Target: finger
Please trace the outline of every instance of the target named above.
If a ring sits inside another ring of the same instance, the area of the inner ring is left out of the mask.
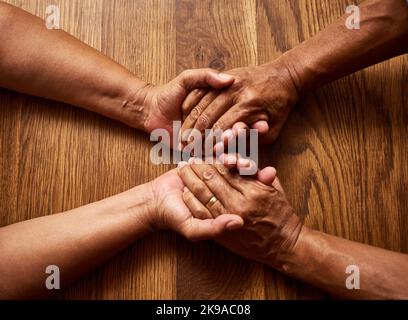
[[[220,155],[224,152],[226,148],[233,139],[235,139],[234,133],[232,129],[228,129],[224,131],[221,136],[221,141],[218,142],[214,145],[213,150],[214,151],[216,155]]]
[[[223,214],[228,213],[223,205],[203,181],[196,174],[193,170],[191,166],[180,171],[180,175],[185,185],[193,195],[197,198],[200,203],[207,208],[210,213],[211,217],[216,217]],[[203,163],[201,159],[190,158],[188,163]]]
[[[196,174],[205,184],[211,191],[218,200],[222,203],[224,207],[228,207],[226,204],[230,202],[232,198],[237,198],[241,196],[240,192],[235,189],[226,179],[226,175],[221,175],[217,168],[215,166],[206,164],[194,164],[190,166]]]
[[[190,134],[187,130],[194,128],[197,120],[201,114],[213,100],[217,97],[218,93],[218,91],[210,91],[201,99],[197,105],[193,108],[184,121],[181,128],[180,132],[181,136],[181,140],[184,142],[188,141]]]
[[[261,120],[256,122],[251,125],[251,128],[258,130],[259,134],[262,135],[267,134],[269,130],[269,126],[267,121],[263,120]]]
[[[181,168],[188,164],[186,161],[181,161],[177,164],[177,168]]]
[[[279,191],[283,194],[286,195],[284,190],[278,178],[279,177],[275,177],[274,181],[273,181],[272,185],[275,189]]]
[[[255,162],[251,159],[245,158],[240,157],[242,156],[238,156],[237,164],[237,168],[240,174],[240,175],[251,176],[255,175],[258,171],[258,168]]]
[[[258,173],[258,168],[256,164],[252,159],[244,158],[238,153],[225,153],[220,155],[219,160],[226,168],[231,169],[237,169],[241,175],[250,175],[252,176]]]
[[[224,92],[219,95],[203,110],[201,114],[198,118],[195,124],[194,128],[200,131],[211,128],[224,113],[231,107],[232,103],[232,99],[228,93]],[[225,130],[221,128],[215,127],[212,129],[220,129]]]
[[[250,106],[245,102],[241,102],[236,104],[228,109],[228,111],[223,114],[215,123],[213,126],[222,130],[225,130],[231,127],[238,122],[252,123],[263,120],[268,122],[268,116],[266,112],[257,108]]]
[[[221,154],[219,158],[220,161],[226,168],[231,169],[236,168],[237,164],[238,156],[237,154],[229,153],[223,153],[225,154]]]
[[[179,175],[182,180],[184,184],[198,199],[202,204],[206,205],[213,196],[214,194],[207,186],[197,175],[193,169],[191,165],[186,165],[178,170]]]
[[[276,170],[274,167],[266,167],[261,170],[258,171],[256,175],[256,179],[266,185],[271,186],[274,181],[275,180],[277,171]]]
[[[183,114],[186,118],[191,111],[194,107],[195,107],[208,91],[207,89],[196,89],[192,91],[191,91],[184,101],[182,105],[182,110]]]
[[[248,130],[249,128],[247,124],[243,122],[240,121],[240,122],[235,123],[232,127],[233,132],[235,136],[237,136],[239,131],[242,130]]]
[[[193,241],[212,239],[219,237],[224,233],[228,231],[235,230],[243,226],[244,222],[242,218],[237,215],[229,214],[226,214],[219,216],[215,219],[207,219],[203,220],[192,217],[185,221],[180,227],[178,231],[188,239],[191,241]]]
[[[193,89],[207,87],[209,86],[216,89],[220,89],[233,83],[234,77],[225,73],[221,73],[215,70],[207,68],[201,69],[192,69],[183,71],[179,76],[175,79],[181,87],[182,87],[188,92],[192,91]]]
[[[195,218],[204,219],[211,219],[212,217],[211,213],[209,211],[195,196],[186,186],[183,193],[183,199],[186,205]]]
[[[232,142],[232,148],[234,148],[234,142],[236,142],[236,138],[239,134],[241,132],[249,129],[247,125],[243,122],[236,122],[232,127],[232,129],[227,129],[223,132],[221,141],[215,144],[214,147],[214,151],[217,156],[221,155],[228,147]]]

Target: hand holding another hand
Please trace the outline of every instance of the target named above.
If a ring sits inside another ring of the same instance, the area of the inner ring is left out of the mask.
[[[183,191],[185,186],[177,173],[176,168],[162,175],[148,184],[151,190],[154,206],[147,218],[149,226],[154,229],[169,229],[177,232],[184,236],[189,240],[193,241],[200,240],[211,239],[215,238],[228,230],[234,230],[243,226],[243,222],[242,218],[236,215],[228,214],[217,217],[208,216],[208,217],[193,216],[189,209],[185,204],[183,200]]]
[[[233,69],[224,73],[234,76],[233,84],[221,90],[196,89],[190,93],[184,101],[182,108],[185,119],[181,131],[183,140],[188,142],[188,129],[196,129],[202,132],[206,129],[218,129],[225,130],[233,127],[235,123],[242,122],[259,131],[263,142],[271,142],[276,139],[293,105],[297,102],[299,95],[289,70],[279,59],[269,64],[259,66]]]
[[[172,134],[173,126],[173,121],[182,120],[182,111],[181,107],[184,100],[191,91],[198,88],[210,88],[218,90],[226,86],[231,85],[234,79],[231,75],[224,74],[212,69],[207,68],[203,69],[186,70],[181,73],[175,78],[166,84],[160,85],[145,84],[139,87],[134,94],[134,99],[130,102],[128,107],[133,110],[133,118],[128,121],[133,127],[137,127],[149,133],[158,128],[165,129]]]
[[[216,219],[226,214],[233,214],[242,217],[245,225],[238,230],[221,232],[216,240],[228,249],[242,256],[268,264],[278,269],[282,267],[281,262],[283,257],[291,253],[295,246],[302,227],[302,223],[287,200],[279,181],[275,176],[276,172],[274,168],[268,167],[258,172],[257,178],[244,177],[230,171],[222,165],[194,164],[186,164],[178,169],[179,175],[186,187],[183,194],[184,201],[194,217],[205,219]]]

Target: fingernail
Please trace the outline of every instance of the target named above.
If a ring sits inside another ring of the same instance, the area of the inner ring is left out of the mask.
[[[227,129],[227,130],[223,132],[222,137],[223,141],[226,137],[228,139],[226,140],[231,140],[234,136],[234,134],[232,130],[231,129]]]
[[[223,164],[225,160],[225,154],[223,153],[221,153],[218,158],[219,161]]]
[[[179,169],[185,166],[186,164],[187,166],[187,162],[183,161],[182,161],[180,162],[179,162],[177,166]]]
[[[238,160],[240,165],[244,166],[245,167],[249,166],[250,165],[250,161],[247,159],[242,158]]]
[[[236,220],[232,220],[226,224],[226,230],[230,231],[235,230],[241,227],[242,226],[241,222],[240,222]]]
[[[229,154],[227,156],[227,164],[231,165],[235,165],[237,162],[237,157],[233,155]]]
[[[185,142],[188,141],[189,135],[190,137],[190,132],[187,130],[183,132],[181,138],[181,140]]]
[[[183,188],[184,193],[189,191],[190,190],[186,187]]]
[[[224,143],[222,142],[218,142],[214,147],[214,151],[218,154],[223,152],[225,148]]]
[[[221,79],[227,81],[233,80],[234,78],[233,76],[223,73],[219,73],[218,76]]]

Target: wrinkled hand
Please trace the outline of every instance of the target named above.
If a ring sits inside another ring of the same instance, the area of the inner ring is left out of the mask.
[[[188,239],[193,241],[197,240],[212,239],[223,233],[227,230],[234,230],[243,226],[243,220],[239,216],[228,214],[215,218],[209,217],[201,220],[199,217],[194,217],[183,201],[183,191],[185,186],[177,173],[176,169],[168,172],[154,180],[150,183],[152,190],[154,202],[154,214],[150,217],[148,222],[153,229],[171,229],[183,235]]]
[[[280,262],[282,257],[290,254],[296,243],[299,234],[302,228],[302,223],[287,200],[279,181],[275,176],[276,170],[270,167],[261,170],[257,175],[258,180],[253,178],[244,177],[232,172],[221,165],[193,164],[185,164],[178,169],[179,175],[188,189],[183,194],[183,198],[187,206],[195,217],[203,219],[210,218],[215,218],[227,213],[241,216],[245,222],[244,226],[238,230],[223,233],[217,240],[221,244],[232,251],[242,256],[269,264],[277,268],[281,268]],[[209,200],[214,196],[218,199],[214,204]]]
[[[233,83],[233,77],[229,75],[223,74],[211,69],[196,69],[194,70],[184,70],[181,74],[165,85],[155,85],[147,84],[137,91],[133,105],[141,109],[143,120],[142,129],[149,133],[158,128],[166,129],[170,133],[172,133],[173,125],[173,121],[182,120],[182,112],[181,107],[184,100],[191,91],[197,88],[208,88],[220,89]]]
[[[236,79],[232,85],[222,90],[212,90],[198,89],[191,92],[185,100],[182,107],[185,118],[181,132],[184,141],[188,141],[188,129],[194,128],[200,131],[211,128],[225,130],[231,128],[238,122],[243,122],[255,129],[259,130],[262,142],[271,142],[276,139],[292,107],[298,101],[298,94],[290,73],[283,63],[276,60],[270,64],[252,67],[234,69],[224,72],[231,75]]]

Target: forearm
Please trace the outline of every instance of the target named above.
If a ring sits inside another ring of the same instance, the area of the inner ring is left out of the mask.
[[[26,221],[7,226],[0,229],[0,298],[16,298],[37,297],[45,295],[49,292],[46,288],[45,282],[48,275],[45,271],[48,265],[55,265],[59,267],[62,285],[64,286],[111,257],[150,231],[150,227],[146,222],[153,209],[151,189],[148,184],[139,186],[118,195],[69,211]]]
[[[304,226],[293,252],[285,257],[280,270],[292,277],[312,284],[338,297],[356,299],[408,299],[408,279],[406,275],[408,268],[408,255],[378,248],[347,240],[309,229]],[[360,277],[360,289],[348,289],[346,285],[346,278],[352,275],[346,272],[347,266],[358,266],[359,275],[353,274]]]
[[[369,0],[364,2],[359,6],[360,12],[360,29],[348,29],[345,22],[350,15],[346,14],[313,37],[283,54],[278,60],[287,67],[300,94],[309,89],[315,88],[353,72],[395,56],[408,52],[408,6],[405,0]]]
[[[13,90],[46,98],[82,107],[128,124],[143,130],[143,111],[134,103],[136,92],[147,84],[134,76],[126,69],[99,52],[61,30],[48,30],[43,20],[17,8],[0,2],[0,26],[2,31],[0,35],[0,86]]]

